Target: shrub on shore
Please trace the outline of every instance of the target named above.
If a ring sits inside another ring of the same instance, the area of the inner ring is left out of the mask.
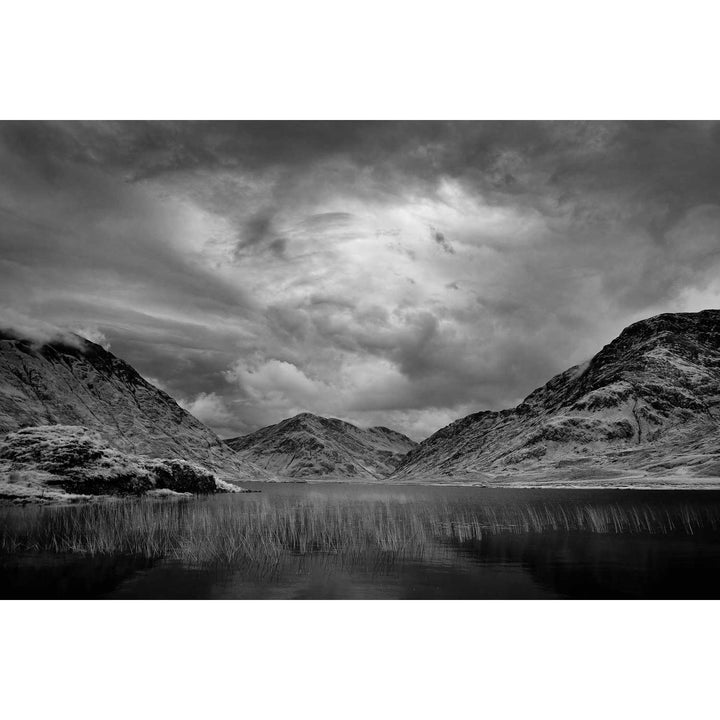
[[[125,454],[108,446],[97,433],[82,427],[54,425],[24,428],[8,434],[0,443],[0,498],[48,501],[106,495],[142,495],[152,490],[163,489],[178,493],[208,494],[228,491],[226,483],[220,484],[212,473],[193,463],[178,459],[157,459]]]

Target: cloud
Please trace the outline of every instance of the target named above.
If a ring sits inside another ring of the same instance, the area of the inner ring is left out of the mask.
[[[240,260],[249,252],[265,252],[269,251],[279,258],[284,257],[288,242],[286,238],[280,237],[273,224],[273,213],[267,210],[263,210],[250,217],[244,224],[240,234],[240,238],[236,244],[233,253],[236,260]]]
[[[719,303],[720,211],[715,191],[720,183],[720,126],[716,123],[449,122],[57,123],[0,123],[0,302],[16,325],[40,338],[73,329],[100,341],[183,401],[221,434],[240,434],[304,409],[361,423],[395,426],[418,437],[466,412],[512,405],[555,373],[591,356],[630,322],[663,311],[696,310]]]
[[[446,238],[443,233],[430,226],[431,235],[434,241],[447,253],[454,254],[455,250]]]
[[[202,422],[212,427],[222,428],[232,425],[234,419],[231,413],[226,406],[224,400],[215,393],[201,393],[191,400],[180,400],[178,404]]]
[[[5,331],[15,336],[24,338],[38,344],[61,341],[81,348],[81,340],[69,330],[17,311],[10,308],[0,308],[0,331]]]
[[[106,336],[99,330],[95,327],[83,325],[73,328],[73,332],[90,341],[99,345],[108,351],[111,350],[111,345]]]
[[[271,359],[252,369],[245,368],[241,362],[236,363],[227,373],[228,378],[237,382],[258,402],[275,404],[284,402],[294,406],[302,405],[306,403],[314,406],[321,395],[330,388],[320,382],[314,381],[307,377],[300,369],[290,362]]]

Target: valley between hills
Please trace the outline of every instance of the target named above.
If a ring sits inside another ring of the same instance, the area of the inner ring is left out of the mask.
[[[118,357],[78,335],[64,335],[42,344],[8,330],[0,332],[0,501],[19,503],[85,502],[113,496],[150,496],[169,497],[220,492],[243,492],[259,481],[463,484],[504,487],[720,488],[720,309],[693,313],[666,313],[633,324],[586,362],[565,371],[528,395],[517,407],[499,411],[482,410],[459,419],[419,443],[388,427],[361,428],[342,420],[303,413],[239,438],[222,439]]]

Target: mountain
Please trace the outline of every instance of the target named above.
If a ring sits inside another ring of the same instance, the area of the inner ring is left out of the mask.
[[[131,366],[98,345],[76,335],[69,335],[44,343],[37,343],[3,330],[0,334],[0,435],[26,427],[52,425],[81,426],[98,433],[109,446],[121,452],[145,457],[179,459],[199,464],[228,480],[265,479],[268,474],[240,459],[208,428],[184,410],[168,395],[143,379]]]
[[[654,478],[681,485],[720,477],[720,310],[708,310],[697,313],[663,314],[631,325],[587,362],[569,369],[532,393],[513,410],[479,412],[456,421],[422,442],[404,458],[390,479],[397,481],[422,478],[475,480],[482,483],[543,482],[547,484],[591,480],[617,485],[617,478],[627,478],[630,485]]]
[[[308,413],[302,413],[272,426],[266,427],[248,435],[227,440],[227,444],[237,452],[238,456],[280,476],[298,478],[332,477],[360,479],[377,479],[388,475],[395,467],[402,456],[417,444],[404,435],[384,427],[373,427],[365,430],[338,419],[321,417]]]

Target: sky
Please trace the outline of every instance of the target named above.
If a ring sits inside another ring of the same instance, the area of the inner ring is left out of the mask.
[[[419,440],[457,418],[479,410],[512,407],[555,374],[590,358],[631,322],[660,313],[720,307],[720,124],[701,122],[312,122],[0,122],[0,324],[37,336],[53,328],[69,329],[106,346],[223,437],[238,436],[304,411],[345,419],[361,426],[387,425]]]

